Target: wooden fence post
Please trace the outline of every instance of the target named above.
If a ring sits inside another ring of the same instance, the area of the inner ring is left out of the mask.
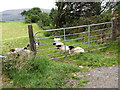
[[[31,51],[35,52],[34,53],[35,56],[36,54],[36,46],[33,34],[33,29],[31,24],[29,24],[28,27],[29,39],[30,43],[30,47]]]
[[[116,19],[112,19],[112,40],[116,40],[116,36],[117,26],[117,20]]]

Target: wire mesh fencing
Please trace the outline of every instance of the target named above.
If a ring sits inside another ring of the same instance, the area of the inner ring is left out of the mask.
[[[55,43],[54,38],[60,38],[61,40],[60,42],[64,43],[65,46],[68,46],[81,47],[86,51],[84,52],[89,52],[101,49],[106,48],[106,46],[110,43],[112,36],[112,22],[104,22],[106,23],[101,23],[95,24],[85,25],[73,27],[64,28],[56,29],[47,30],[37,31],[34,35],[35,42],[40,42],[39,48],[38,46],[37,49],[37,54],[41,55],[42,56],[46,56],[51,60],[62,58],[64,58],[70,56],[69,53],[69,51],[65,49],[65,51],[62,51],[58,49],[57,48],[54,44],[53,46],[54,41]]]

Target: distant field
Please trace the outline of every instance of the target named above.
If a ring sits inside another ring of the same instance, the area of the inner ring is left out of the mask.
[[[2,45],[1,44],[2,52],[2,53],[9,52],[7,51],[11,48],[19,48],[24,47],[28,42],[29,44],[28,31],[28,24],[26,24],[23,22],[0,22],[0,23],[2,27],[2,32],[0,32],[1,35],[2,33],[2,40],[1,39],[0,41],[2,41]],[[42,30],[37,26],[38,25],[34,23],[32,24],[33,26],[33,30],[34,32]],[[42,34],[41,35],[42,37]]]
[[[23,22],[0,22],[0,23],[2,26],[2,41],[8,39],[12,39],[17,37],[21,37],[28,36],[28,24],[26,24]],[[32,23],[34,32],[37,31],[39,31],[41,29],[37,26],[38,25],[34,23],[33,25]]]

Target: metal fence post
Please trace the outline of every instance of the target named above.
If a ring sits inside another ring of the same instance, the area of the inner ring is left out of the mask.
[[[33,29],[31,24],[29,24],[28,27],[28,32],[29,36],[30,46],[31,51],[35,52],[34,53],[35,56],[36,54],[36,46],[33,34]]]
[[[66,40],[66,30],[64,28],[64,41]],[[66,43],[64,42],[65,52],[66,54]],[[65,56],[66,56],[66,55],[65,54]]]
[[[88,27],[88,52],[90,52],[90,24]]]

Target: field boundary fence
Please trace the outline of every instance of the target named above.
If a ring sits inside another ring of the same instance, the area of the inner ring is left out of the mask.
[[[53,45],[54,41],[54,38],[59,38],[63,39],[60,41],[65,44],[63,45],[66,45],[71,46],[69,45],[75,46],[79,46],[85,49],[86,52],[89,52],[102,49],[107,47],[111,40],[115,38],[114,23],[112,22],[106,22],[102,23],[86,25],[71,27],[55,29],[46,30],[38,31],[34,33],[33,34],[33,29],[31,24],[28,25],[29,38],[31,46],[31,50],[35,52],[35,54],[40,53],[42,53],[44,54],[40,56],[49,56],[49,59],[52,60],[56,59],[63,58],[70,56],[68,52],[67,54],[68,51],[63,52],[59,50]],[[40,34],[44,34],[49,32],[50,34],[50,36],[43,37],[39,37]],[[35,43],[38,43],[36,42],[40,42],[39,48],[36,47]],[[44,53],[43,53],[44,51],[49,51],[49,53]],[[43,42],[45,43],[42,43]],[[85,46],[87,47],[84,47]],[[93,47],[95,48],[92,48]]]

